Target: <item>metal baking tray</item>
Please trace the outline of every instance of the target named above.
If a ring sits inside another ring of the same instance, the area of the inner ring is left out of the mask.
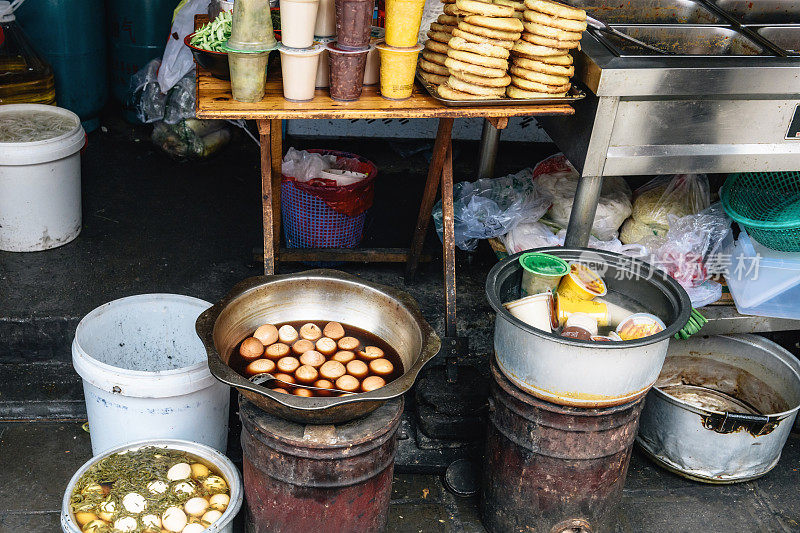
[[[427,91],[433,98],[447,106],[454,107],[489,106],[532,105],[541,105],[570,103],[578,101],[582,99],[586,96],[583,91],[573,86],[569,90],[567,96],[559,97],[524,99],[501,98],[491,99],[461,100],[452,100],[443,98],[439,96],[433,85],[425,81],[417,72],[416,79]]]
[[[725,24],[724,20],[705,6],[692,0],[573,0],[570,5],[584,9],[589,16],[609,24]]]
[[[596,32],[597,37],[614,52],[623,57],[732,57],[770,55],[762,46],[735,30],[727,27],[705,26],[636,25],[612,25],[613,28],[650,45],[656,46],[669,54],[662,56],[656,52],[648,50],[630,42],[606,33]]]
[[[785,24],[800,23],[800,3],[796,0],[711,0],[719,8],[724,11],[743,24]]]
[[[750,27],[751,30],[755,31],[764,38],[788,54],[793,55],[800,55],[800,24],[795,25],[781,25],[757,27]]]

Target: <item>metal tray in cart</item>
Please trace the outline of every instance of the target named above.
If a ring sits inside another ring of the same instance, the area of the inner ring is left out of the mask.
[[[800,23],[800,3],[796,0],[710,0],[719,8],[743,24],[787,24]]]
[[[525,99],[500,98],[492,99],[460,100],[453,100],[440,97],[434,87],[424,79],[417,72],[416,77],[417,81],[422,85],[433,98],[447,106],[453,107],[486,106],[532,105],[562,104],[579,101],[585,97],[585,93],[581,90],[573,86],[569,90],[567,96]]]
[[[612,25],[613,28],[636,39],[664,50],[669,55],[663,56],[613,35],[598,32],[594,33],[604,44],[621,57],[670,57],[674,56],[687,57],[742,57],[770,55],[764,47],[732,28],[715,26],[683,25]]]
[[[589,16],[609,24],[725,24],[724,19],[702,4],[692,0],[571,0],[570,5],[584,9]]]
[[[762,37],[790,55],[800,55],[800,23],[793,25],[780,25],[755,27],[748,28],[755,31]]]

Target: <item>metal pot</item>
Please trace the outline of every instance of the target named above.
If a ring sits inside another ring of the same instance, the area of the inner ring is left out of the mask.
[[[71,497],[80,478],[93,466],[102,460],[116,453],[134,450],[149,446],[164,448],[190,453],[209,464],[215,466],[230,488],[230,503],[221,517],[204,531],[204,533],[233,533],[233,521],[242,506],[244,492],[241,477],[237,468],[228,458],[216,450],[206,445],[184,440],[162,439],[137,441],[110,449],[94,457],[85,463],[73,476],[67,486],[62,502],[61,518],[62,532],[67,533],[81,533],[81,529],[75,520],[71,508]]]
[[[409,294],[390,287],[371,283],[339,271],[319,269],[295,274],[253,277],[239,283],[219,302],[199,316],[195,329],[206,346],[210,371],[219,380],[238,389],[246,398],[265,411],[288,420],[309,424],[335,424],[361,417],[372,411],[389,399],[402,395],[410,389],[423,366],[438,353],[441,344],[440,339],[422,316],[416,303]],[[227,364],[236,345],[262,324],[302,320],[336,321],[363,329],[378,336],[398,351],[405,373],[385,386],[372,392],[340,397],[322,397],[308,398],[278,393],[250,382],[230,368]]]
[[[516,386],[539,398],[556,404],[579,407],[609,407],[630,402],[646,394],[657,378],[665,357],[670,338],[687,323],[691,309],[690,300],[684,289],[664,272],[645,262],[612,252],[586,249],[574,249],[555,247],[534,250],[558,256],[569,262],[580,261],[602,275],[608,289],[604,299],[634,312],[647,312],[657,315],[667,326],[663,332],[641,339],[618,342],[595,342],[569,338],[534,328],[511,315],[502,304],[519,298],[522,268],[518,260],[520,253],[510,256],[493,267],[486,282],[487,298],[496,312],[494,344],[499,368]]]
[[[695,338],[671,344],[664,367],[655,387],[649,393],[641,419],[637,442],[655,462],[667,469],[689,478],[710,483],[729,483],[749,480],[764,475],[776,465],[800,407],[800,362],[789,352],[773,342],[756,335],[736,335]],[[697,407],[664,391],[688,385],[723,393],[741,403],[745,413],[732,413]]]

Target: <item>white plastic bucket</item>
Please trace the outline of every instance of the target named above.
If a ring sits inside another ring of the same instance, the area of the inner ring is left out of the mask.
[[[170,294],[146,294],[119,299],[102,305],[85,316],[78,325],[72,347],[73,367],[82,378],[94,456],[116,446],[143,439],[182,439],[202,443],[224,452],[227,444],[230,389],[212,376],[208,368],[205,348],[195,331],[195,319],[212,304],[196,298]]]
[[[10,104],[0,106],[0,118],[11,113],[47,113],[74,119],[75,127],[70,131],[49,139],[29,142],[0,142],[0,250],[16,252],[40,251],[60,246],[74,240],[81,231],[81,184],[80,151],[85,143],[85,134],[78,116],[63,108],[37,104]]]
[[[240,474],[232,462],[226,457],[215,450],[203,445],[191,442],[178,440],[150,440],[132,443],[109,450],[85,463],[72,477],[66,489],[62,502],[61,521],[63,533],[80,533],[81,531],[73,517],[71,510],[71,496],[80,478],[93,466],[103,459],[113,454],[137,449],[147,446],[154,446],[187,452],[192,454],[217,467],[230,488],[230,503],[220,519],[204,530],[204,533],[233,533],[233,521],[242,506],[243,496],[243,488]]]

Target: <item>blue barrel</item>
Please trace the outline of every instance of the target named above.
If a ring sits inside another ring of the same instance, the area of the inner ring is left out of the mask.
[[[107,99],[108,93],[104,4],[102,0],[26,0],[15,13],[18,21],[38,52],[52,65],[55,78],[57,104],[77,114],[80,118],[87,133],[96,129],[99,125],[98,116]]]
[[[110,60],[110,73],[111,93],[119,102],[124,102],[130,87],[130,78],[151,60],[162,56],[169,37],[174,10],[179,0],[107,0],[107,14]]]

